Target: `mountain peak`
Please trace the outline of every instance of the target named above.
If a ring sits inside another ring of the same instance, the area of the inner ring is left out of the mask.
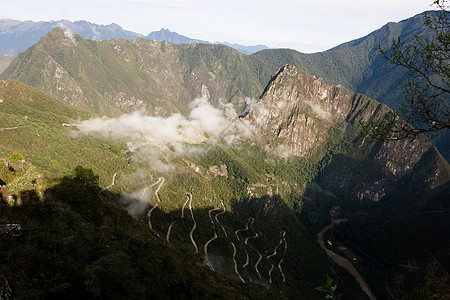
[[[53,43],[59,41],[64,42],[64,45],[69,46],[77,45],[75,35],[69,30],[61,27],[57,27],[53,29],[52,30],[38,42],[38,44],[47,43]]]
[[[307,74],[301,71],[295,66],[290,64],[286,64],[278,70],[273,76],[274,81],[276,78],[281,77],[292,76],[296,76],[301,73],[302,73],[306,75],[311,76],[315,78],[315,76]]]
[[[170,31],[169,29],[162,28],[158,31],[154,31],[147,35],[146,37],[147,39],[151,39],[157,41],[167,41],[175,44],[186,43],[197,43],[210,44],[209,42],[200,40],[194,39],[189,38],[183,35],[181,35],[175,32]]]
[[[318,88],[320,87],[324,88],[325,87],[332,88],[331,86],[327,86],[325,82],[320,78],[316,78],[316,76],[305,73],[295,66],[290,64],[286,64],[272,75],[270,80],[263,93],[261,97],[262,99],[266,94],[270,94],[274,89],[278,89],[281,87],[303,86],[305,84],[314,86]],[[306,97],[321,98],[325,98],[327,94],[325,91],[319,92],[318,90],[314,93],[320,93],[320,95],[312,96],[314,95],[309,95]],[[291,96],[291,93],[288,93],[287,96]],[[309,88],[307,91],[312,92]]]
[[[143,36],[140,34],[122,29],[119,25],[113,23],[109,25],[99,25],[83,20],[73,22],[63,19],[55,21],[51,21],[45,22],[41,21],[37,22],[31,21],[21,21],[5,19],[0,19],[0,30],[3,34],[0,38],[0,55],[7,54],[11,54],[15,55],[25,50],[37,42],[48,33],[55,28],[60,27],[88,39],[101,40],[116,38],[134,39]]]
[[[277,142],[281,142],[285,147],[283,155],[307,157],[312,158],[316,152],[320,152],[327,135],[326,131],[336,123],[344,120],[351,106],[351,95],[347,90],[334,87],[325,83],[322,79],[318,79],[314,76],[305,73],[293,65],[286,64],[274,74],[264,91],[258,103],[249,111],[248,118],[257,125],[258,130],[272,136]]]

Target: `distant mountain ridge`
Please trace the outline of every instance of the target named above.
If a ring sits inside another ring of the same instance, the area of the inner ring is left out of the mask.
[[[348,218],[349,222],[356,216],[363,215],[371,220],[383,222],[386,214],[380,213],[375,220],[369,210],[373,207],[391,211],[393,219],[408,212],[403,209],[393,210],[387,198],[397,196],[415,211],[446,209],[449,204],[417,201],[424,195],[446,193],[449,187],[450,167],[433,145],[421,136],[412,141],[404,140],[398,142],[366,141],[359,135],[358,121],[372,119],[389,111],[388,106],[339,86],[334,86],[289,64],[283,66],[266,79],[264,75],[287,51],[262,51],[275,55],[266,61],[258,55],[247,56],[225,45],[191,44],[176,44],[145,39],[92,41],[57,27],[34,45],[17,56],[3,75],[34,85],[57,99],[51,99],[40,91],[13,80],[0,81],[2,141],[0,145],[0,162],[5,161],[12,151],[23,154],[30,162],[30,172],[12,177],[10,169],[3,167],[2,180],[13,187],[15,182],[21,182],[23,189],[40,185],[38,172],[52,176],[76,165],[87,165],[101,175],[102,186],[123,195],[121,202],[132,213],[149,228],[152,238],[195,253],[204,267],[235,278],[239,283],[261,282],[292,299],[319,299],[323,297],[314,287],[319,286],[333,265],[315,239],[315,230],[327,225],[330,218]],[[348,299],[363,299],[358,287],[340,269],[333,278]],[[429,248],[437,256],[448,244],[445,232],[439,232],[440,239]],[[394,266],[416,256],[402,256],[390,263]],[[380,276],[384,288],[374,291],[384,300],[385,273]],[[178,279],[155,272],[155,276],[176,283]],[[239,118],[230,103],[247,113]],[[377,240],[374,248],[385,248],[385,244]],[[433,225],[433,232],[445,226]],[[407,227],[403,227],[407,234],[414,233]],[[10,276],[12,282],[21,276]],[[90,118],[96,111],[98,118]],[[395,237],[397,232],[388,230]],[[145,110],[145,115],[136,110]]]
[[[158,31],[154,31],[146,36],[141,34],[126,30],[114,23],[107,25],[101,25],[85,21],[77,21],[73,22],[66,20],[52,21],[46,22],[42,21],[38,22],[30,21],[20,21],[9,19],[0,19],[0,56],[5,54],[14,55],[24,51],[53,29],[59,27],[68,30],[73,33],[81,35],[85,38],[98,41],[115,38],[131,39],[140,38],[152,39],[158,41],[166,41],[177,44],[182,43],[197,43],[212,44],[209,42],[190,38],[168,30],[164,28]],[[247,46],[235,44],[216,42],[216,44],[224,44],[233,48],[245,54],[251,54],[264,49],[268,49],[268,47],[263,45]]]
[[[59,27],[66,29],[73,33],[79,34],[89,39],[95,40],[99,40],[115,38],[120,38],[131,39],[141,37],[143,35],[122,29],[118,24],[100,25],[84,21],[79,21],[73,22],[66,20],[52,21],[48,22],[20,21],[9,19],[0,19],[0,54],[6,54],[15,55],[24,51],[53,29]]]
[[[434,147],[422,135],[413,141],[404,140],[399,143],[377,141],[365,142],[358,132],[358,121],[370,119],[389,110],[385,105],[344,88],[327,85],[323,80],[307,74],[290,65],[286,65],[273,75],[258,102],[252,105],[244,119],[235,118],[233,122],[242,122],[256,129],[251,137],[242,136],[236,144],[223,143],[220,137],[209,131],[199,132],[200,140],[184,140],[198,151],[177,152],[177,145],[162,147],[163,140],[146,137],[138,148],[130,147],[130,143],[110,144],[109,139],[96,139],[95,130],[83,141],[66,131],[67,126],[85,130],[84,122],[73,124],[75,116],[86,118],[93,114],[76,110],[79,103],[70,103],[76,107],[71,107],[19,82],[10,80],[0,82],[0,95],[2,110],[3,142],[7,147],[0,147],[0,154],[6,157],[11,150],[23,153],[38,170],[51,175],[70,164],[79,164],[80,157],[87,156],[81,162],[102,171],[101,183],[122,192],[135,190],[146,195],[145,188],[158,185],[154,193],[158,204],[152,208],[151,196],[147,195],[143,209],[149,210],[143,222],[148,223],[155,239],[165,241],[180,249],[193,249],[201,255],[206,268],[234,277],[242,283],[260,281],[278,290],[293,300],[305,295],[309,299],[319,299],[311,286],[317,286],[331,267],[308,228],[325,225],[332,210],[335,216],[351,218],[360,211],[359,204],[390,208],[388,203],[384,203],[383,198],[395,195],[396,191],[403,191],[402,199],[415,209],[421,207],[414,199],[442,187],[447,188],[450,175],[450,167]],[[152,165],[149,170],[142,169],[146,176],[136,175],[136,167],[142,168],[141,154],[159,151],[165,154],[164,162],[174,167],[172,176]],[[80,35],[73,41],[64,35],[56,40],[69,52],[53,52],[63,64],[70,64],[68,54],[76,47],[96,47],[91,40],[86,46]],[[338,270],[339,288],[352,299],[361,299],[358,288]],[[174,44],[141,40],[165,49],[165,55],[173,55]],[[125,59],[132,58],[130,48],[120,44],[114,45]],[[176,132],[191,135],[186,122],[181,122]],[[446,247],[446,239],[441,239],[431,251]],[[97,118],[95,122],[115,122],[116,118]],[[215,50],[236,51],[221,45],[214,45]],[[160,131],[165,132],[163,118],[159,118]],[[55,29],[50,35],[60,35],[63,30]],[[56,77],[64,75],[61,69],[56,69]],[[99,47],[109,48],[110,44],[105,41]],[[29,142],[42,147],[29,147]],[[437,204],[426,208],[432,211]],[[21,135],[27,143],[16,137]],[[107,64],[112,70],[117,66]],[[39,182],[30,180],[35,186]],[[128,199],[132,203],[139,199]],[[231,131],[233,136],[240,133]],[[185,206],[187,214],[183,217]]]
[[[201,40],[193,39],[177,33],[164,28],[162,28],[162,29],[158,31],[154,31],[147,35],[145,38],[150,39],[157,41],[167,41],[175,44],[186,43],[195,43],[210,44],[210,42]]]
[[[8,67],[12,60],[13,60],[14,56],[10,55],[1,55],[0,58],[0,74]]]
[[[203,94],[202,90],[208,90],[213,100],[217,102],[220,97],[226,102],[230,101],[242,107],[246,97],[257,99],[272,74],[285,64],[290,64],[308,73],[324,79],[328,84],[341,85],[352,91],[364,94],[385,104],[394,109],[404,100],[403,91],[400,82],[407,78],[406,71],[396,66],[390,65],[379,52],[378,45],[388,49],[392,46],[392,39],[401,35],[405,42],[413,41],[415,34],[426,34],[426,29],[423,25],[423,14],[419,14],[397,23],[390,23],[362,38],[342,44],[325,52],[306,54],[290,49],[267,49],[248,56],[242,56],[237,52],[224,49],[222,45],[202,44],[185,44],[182,36],[164,29],[151,34],[153,39],[170,39],[174,42],[183,44],[168,45],[163,43],[159,44],[159,51],[156,44],[152,44],[153,51],[137,54],[141,56],[147,55],[152,62],[149,66],[155,66],[162,63],[158,68],[171,70],[164,80],[154,81],[162,74],[159,70],[152,74],[155,88],[137,98],[138,90],[128,87],[129,92],[120,91],[130,99],[135,98],[145,102],[149,98],[156,98],[153,94],[157,93],[159,99],[171,99],[174,91],[160,86],[168,84],[167,78],[173,78],[172,87],[181,77],[184,84],[176,89],[181,98],[175,101],[185,103],[178,107],[184,109],[187,99]],[[24,78],[32,74],[11,75],[12,70],[6,70],[1,78],[14,78],[35,86],[39,86],[49,94],[59,99],[62,91],[50,91],[51,87],[46,88],[38,82],[41,75],[35,74],[33,84],[30,78]],[[450,160],[449,133],[444,133],[434,142],[446,159]],[[134,48],[126,51],[140,51],[147,47],[144,42],[135,43],[136,47],[125,41],[116,41],[113,43]],[[140,82],[135,80],[133,84],[140,86],[143,78],[147,77],[149,73],[143,72]],[[126,86],[130,84],[124,78],[114,79]],[[179,58],[183,68],[175,68],[174,63]],[[105,97],[104,92],[96,91],[93,95],[97,97]],[[118,70],[122,70],[129,75],[129,70],[125,72],[123,64],[118,64]],[[114,74],[105,74],[105,78],[120,75],[121,71]],[[72,98],[77,94],[69,94],[62,97],[67,100]],[[90,60],[99,59],[95,54],[85,58]],[[48,49],[56,46],[49,38]],[[172,52],[171,56],[164,55],[165,48]],[[31,66],[35,61],[23,61],[24,64]],[[111,96],[119,91],[114,91],[110,96],[119,100],[118,96]],[[68,73],[75,74],[80,71],[75,69]],[[146,68],[146,64],[132,68]],[[105,83],[108,87],[111,82],[109,78]],[[90,82],[82,88],[89,89]],[[103,86],[100,90],[109,90]],[[221,84],[220,79],[228,84]],[[36,72],[43,71],[37,67]],[[92,65],[102,64],[98,62]],[[176,78],[171,76],[176,74]]]
[[[147,35],[146,38],[158,41],[167,41],[175,44],[186,43],[193,44],[191,43],[211,44],[210,42],[201,40],[193,39],[190,38],[171,31],[167,29],[162,28],[162,29],[158,31],[154,31]],[[250,55],[257,52],[262,50],[269,49],[269,47],[262,45],[258,45],[246,46],[238,44],[233,44],[226,42],[214,42],[214,44],[222,44],[230,47],[235,49],[240,52],[245,54]]]

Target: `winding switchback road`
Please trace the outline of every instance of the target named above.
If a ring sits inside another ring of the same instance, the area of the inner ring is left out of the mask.
[[[259,237],[259,234],[255,232],[255,235],[253,236],[247,237],[244,242],[245,245],[248,245],[248,241],[251,239],[254,239]]]
[[[283,282],[286,282],[286,278],[283,271],[281,266],[283,261],[284,261],[284,257],[282,257],[278,265],[278,269],[279,269],[281,274],[283,278]]]
[[[190,199],[189,194],[186,195],[186,200],[183,206],[182,205],[181,218],[184,218],[184,211],[186,206]]]
[[[156,182],[149,186],[152,187],[158,184],[160,184],[159,185],[155,191],[154,193],[156,197],[157,201],[155,206],[154,206],[149,210],[147,215],[148,217],[149,228],[152,229],[151,216],[152,211],[158,206],[161,201],[158,194],[161,187],[164,183],[165,179],[164,177],[160,177]]]
[[[239,237],[238,233],[242,231],[246,231],[250,229],[248,228],[251,227],[253,225],[254,219],[255,218],[249,217],[245,228],[239,229],[235,231],[235,236],[237,237],[238,241],[240,241],[240,237]],[[251,225],[250,223],[251,221]]]
[[[274,265],[272,264],[270,269],[268,273],[269,277],[269,282],[272,283],[272,273],[274,269]]]
[[[262,279],[261,275],[259,271],[258,266],[261,261],[263,257],[261,253],[259,253],[259,257],[255,265],[255,269],[260,279]]]
[[[283,254],[285,254],[287,250],[287,245],[286,238],[285,240],[286,231],[282,230],[280,232],[280,240],[279,244],[275,247],[273,254],[270,255],[266,257],[268,259],[278,254],[277,250],[284,242],[284,250]],[[277,265],[277,266],[283,278],[283,282],[287,281],[286,280],[286,278],[282,269],[282,264],[284,260],[284,258],[283,256]],[[272,267],[269,272],[269,280],[272,284],[272,281],[271,274],[274,268],[273,264],[272,263]]]
[[[284,257],[282,257],[278,265],[278,269],[279,269],[281,274],[283,278],[283,282],[286,282],[286,278],[282,269],[282,262],[284,261]],[[283,254],[287,253],[288,245],[285,237],[286,233],[287,232],[283,231],[284,250]]]
[[[222,208],[223,206],[223,211],[220,213],[216,214],[215,219],[220,225],[219,219],[218,221],[218,216],[223,214],[226,213],[226,209],[223,203],[223,200],[221,203]],[[221,225],[221,227],[224,233],[225,237],[228,237],[228,235],[223,225]]]
[[[197,225],[194,216],[192,208],[192,194],[188,193],[189,201],[189,208],[191,215],[192,218],[194,223],[192,228],[190,232],[190,238],[193,245],[195,249],[196,253],[198,253],[198,248],[193,236],[193,234],[195,230]]]
[[[245,251],[246,253],[246,261],[242,267],[242,268],[246,268],[249,264],[249,255],[247,251]]]
[[[273,254],[272,254],[268,256],[267,255],[267,259],[268,259],[276,255],[277,254],[277,250],[279,246],[283,243],[284,240],[285,242],[285,236],[286,232],[283,230],[281,230],[280,233],[280,239],[279,243],[274,250]],[[287,247],[288,246],[285,246],[285,251]]]
[[[176,218],[169,226],[166,236],[166,239],[167,243],[170,243],[169,239],[170,239],[171,230],[173,226],[176,221]]]
[[[249,217],[245,228],[236,230],[235,233],[235,235],[240,243],[242,244],[242,240],[241,242],[239,235],[239,232],[248,230],[250,229],[254,222],[254,218],[250,217]],[[246,268],[249,264],[249,255],[247,250],[244,246],[244,248],[246,256],[246,261],[242,267],[242,268]],[[245,241],[244,245],[245,245],[247,245],[248,238],[246,238]]]
[[[238,265],[236,259],[236,254],[237,252],[235,244],[232,242],[231,242],[233,249],[233,254],[234,268],[235,272],[238,276],[240,280],[244,283],[246,283],[244,279],[243,279],[238,271]]]
[[[175,219],[169,226],[168,231],[166,235],[166,240],[169,244],[170,243],[169,239],[170,239],[171,230],[173,226],[177,219]],[[184,211],[186,206],[190,199],[190,198],[189,194],[187,194],[185,203],[183,205],[181,211],[181,218],[184,218]]]
[[[32,125],[20,125],[22,126],[8,127],[0,128],[0,132],[10,130],[20,129],[19,128],[31,126]]]
[[[115,181],[117,174],[118,173],[114,173],[113,176],[112,181],[110,185],[104,188],[104,190],[106,190],[110,188],[115,185]]]
[[[214,236],[209,240],[205,243],[204,248],[206,262],[210,269],[214,271],[214,269],[208,258],[208,253],[207,251],[208,245],[218,237],[217,232],[215,226],[215,224],[211,215],[213,211],[220,210],[220,208],[213,208],[208,211],[208,213],[214,232]]]

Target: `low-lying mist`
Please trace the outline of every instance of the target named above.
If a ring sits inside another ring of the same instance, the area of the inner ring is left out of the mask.
[[[137,158],[149,162],[156,171],[169,171],[170,169],[167,165],[167,155],[178,155],[191,154],[195,145],[195,151],[199,151],[203,146],[220,141],[227,144],[231,144],[237,140],[244,140],[253,136],[253,127],[248,121],[240,118],[231,104],[220,104],[219,108],[213,107],[207,98],[198,98],[191,102],[191,111],[186,117],[176,113],[169,117],[148,116],[139,111],[129,114],[125,114],[117,118],[95,118],[79,122],[76,126],[81,134],[86,134],[108,139],[118,140],[126,143],[128,149],[134,153]]]
[[[160,174],[167,173],[176,170],[176,165],[170,164],[173,158],[188,155],[198,155],[207,151],[211,145],[218,143],[231,144],[239,140],[246,140],[255,137],[253,128],[249,121],[239,117],[232,104],[219,104],[217,108],[211,105],[207,98],[198,98],[192,101],[189,115],[174,114],[168,117],[149,116],[140,111],[129,114],[125,114],[117,118],[95,118],[78,122],[75,127],[79,130],[77,134],[85,134],[107,139],[117,140],[125,143],[131,154],[131,161],[150,166],[153,171]],[[144,186],[134,183],[139,182],[149,182],[148,174],[142,174],[144,170],[139,170],[132,174],[123,174],[122,181],[127,182],[133,182],[133,191],[123,194],[121,201],[131,215],[138,216],[142,214],[148,206],[150,198],[154,197],[154,192],[150,185]]]

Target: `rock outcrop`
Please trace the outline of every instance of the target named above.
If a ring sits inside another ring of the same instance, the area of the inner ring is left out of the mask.
[[[347,193],[360,200],[377,201],[393,190],[400,179],[413,171],[418,172],[419,165],[433,164],[433,171],[427,172],[423,180],[431,189],[449,180],[448,165],[429,141],[423,135],[411,141],[407,139],[396,141],[369,141],[362,138],[359,133],[358,123],[362,120],[366,121],[383,115],[390,111],[388,107],[363,95],[353,93],[343,87],[327,85],[322,79],[309,75],[290,65],[286,65],[271,77],[272,78],[258,102],[249,112],[246,117],[255,127],[259,135],[264,137],[269,149],[280,156],[294,156],[307,158],[317,162],[322,161],[321,179],[325,187]],[[335,161],[336,156],[340,156],[339,162]],[[430,162],[418,164],[424,160]]]

